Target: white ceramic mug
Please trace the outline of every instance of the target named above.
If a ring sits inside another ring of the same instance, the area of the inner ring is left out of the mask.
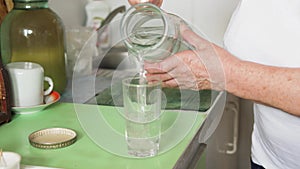
[[[36,63],[30,62],[12,62],[8,64],[7,63],[6,67],[10,77],[12,89],[12,105],[16,107],[28,107],[43,104],[44,96],[48,95],[52,92],[54,85],[52,79],[44,75],[44,70],[42,66]],[[44,81],[47,81],[49,85],[48,89],[44,91]]]

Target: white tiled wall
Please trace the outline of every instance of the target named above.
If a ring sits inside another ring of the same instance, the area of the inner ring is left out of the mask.
[[[49,0],[49,7],[55,11],[56,13],[60,15],[64,22],[66,26],[73,26],[84,25],[85,23],[86,18],[85,9],[84,9],[89,0]],[[122,5],[127,5],[125,6],[129,7],[129,4],[127,0],[106,0],[106,2],[110,4],[111,8],[114,9]]]
[[[86,0],[49,0],[49,7],[57,13],[63,20],[65,25],[70,26],[72,26],[83,25],[85,20],[85,14],[84,7],[86,3]]]
[[[186,0],[182,1],[178,0],[164,0],[162,7],[165,11],[170,12],[176,14],[185,19],[188,23],[192,25],[199,30],[204,33],[213,41],[218,44],[222,44],[222,39],[225,29],[230,18],[232,12],[237,4],[238,0]],[[85,21],[85,14],[84,7],[88,0],[49,0],[49,6],[61,16],[66,26],[84,25]],[[113,9],[119,6],[124,5],[129,6],[127,0],[107,0]]]

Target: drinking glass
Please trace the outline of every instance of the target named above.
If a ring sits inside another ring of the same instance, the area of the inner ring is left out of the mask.
[[[124,115],[126,122],[126,126],[125,133],[128,150],[128,154],[139,157],[145,157],[154,156],[158,153],[161,134],[161,117],[160,119],[161,111],[161,81],[152,81],[151,83],[147,82],[142,79],[143,84],[140,77],[135,77],[131,78],[123,79],[123,93],[124,111]]]

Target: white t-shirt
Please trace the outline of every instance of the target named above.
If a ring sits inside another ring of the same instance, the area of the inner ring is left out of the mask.
[[[300,67],[300,0],[242,0],[234,12],[224,37],[224,44],[227,50],[236,56],[242,59],[268,65],[287,67]],[[254,104],[254,129],[252,135],[252,160],[256,163],[261,165],[268,169],[300,169],[300,117],[294,116],[277,109],[259,104]]]

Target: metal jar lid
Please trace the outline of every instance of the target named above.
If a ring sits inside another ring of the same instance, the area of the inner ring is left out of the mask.
[[[76,132],[70,129],[64,128],[48,128],[40,130],[34,132],[30,134],[28,138],[31,145],[38,148],[45,149],[55,149],[64,147],[68,146],[72,144],[76,141],[77,137],[77,136]]]

